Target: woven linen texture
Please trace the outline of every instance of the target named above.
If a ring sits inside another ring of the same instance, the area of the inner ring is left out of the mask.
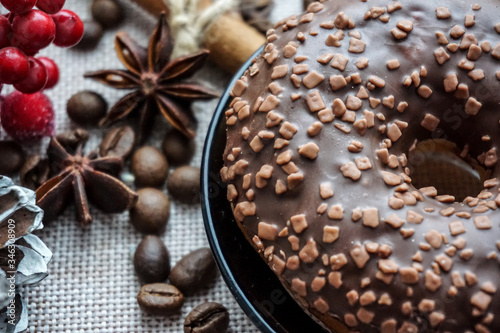
[[[206,301],[214,301],[226,305],[231,315],[230,332],[259,332],[239,307],[220,275],[208,289],[187,298],[180,313],[166,318],[154,317],[143,314],[137,305],[136,296],[140,288],[131,260],[134,249],[143,237],[129,223],[128,213],[107,216],[91,206],[94,222],[89,229],[82,229],[75,220],[74,207],[70,206],[60,217],[37,234],[55,254],[49,266],[50,275],[39,286],[26,288],[23,293],[26,301],[29,305],[29,332],[61,333],[66,332],[101,332],[105,333],[158,332],[181,332],[185,316],[197,305]],[[127,31],[136,40],[145,45],[157,21],[130,1],[119,0],[125,10],[126,19],[119,27],[106,31],[97,48],[91,51],[68,50],[50,46],[39,54],[55,59],[60,69],[60,82],[56,88],[45,92],[53,101],[56,112],[56,132],[60,133],[76,127],[68,118],[65,111],[67,100],[78,91],[91,90],[101,93],[111,106],[127,92],[112,89],[82,77],[84,73],[101,69],[124,68],[115,55],[113,40],[115,33],[121,30]],[[170,220],[165,234],[162,238],[168,247],[172,266],[184,255],[197,248],[208,246],[199,205],[183,205],[172,202]],[[194,112],[198,119],[197,150],[191,165],[200,165],[204,138],[217,100],[206,102],[198,102],[193,105]],[[213,66],[207,66],[193,78],[222,93],[231,78]],[[84,20],[90,19],[90,0],[67,0],[65,8],[76,12]],[[301,1],[277,0],[273,17],[300,11]],[[167,130],[166,122],[159,116],[153,138],[147,142],[161,149],[161,141]],[[102,137],[101,130],[91,129],[92,137],[87,144],[87,150],[95,148]],[[24,148],[27,153],[44,152],[48,143],[46,138],[40,143]],[[0,128],[0,139],[6,139],[7,135]],[[12,91],[11,87],[4,87],[4,94]]]

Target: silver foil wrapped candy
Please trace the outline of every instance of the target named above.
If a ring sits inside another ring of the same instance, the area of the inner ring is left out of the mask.
[[[36,204],[36,197],[34,192],[25,188],[15,185],[9,178],[0,176],[0,332],[13,333],[21,332],[27,329],[28,325],[27,307],[19,293],[19,289],[23,286],[32,285],[41,281],[48,275],[47,266],[52,257],[52,253],[38,237],[32,234],[33,231],[43,228],[42,220],[44,212]]]

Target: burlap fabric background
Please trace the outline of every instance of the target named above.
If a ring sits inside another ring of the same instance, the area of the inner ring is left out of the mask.
[[[230,332],[258,332],[241,310],[220,276],[207,290],[187,298],[180,314],[167,318],[156,318],[142,314],[135,299],[140,285],[135,275],[130,255],[142,237],[129,223],[128,213],[116,215],[105,215],[93,208],[94,224],[85,231],[75,221],[73,207],[69,207],[59,219],[46,227],[38,235],[55,254],[49,266],[50,276],[38,286],[25,289],[24,296],[29,306],[29,332],[61,333],[66,332],[102,332],[115,333],[146,332],[182,332],[184,317],[197,305],[205,301],[214,301],[222,303],[229,309],[231,317]],[[62,49],[51,46],[40,53],[55,59],[61,70],[60,83],[56,88],[47,92],[54,103],[56,114],[56,131],[60,132],[76,127],[67,117],[65,111],[66,101],[76,92],[86,89],[100,92],[112,106],[125,92],[114,90],[82,77],[86,71],[102,69],[123,68],[115,56],[113,41],[115,32],[125,30],[133,37],[145,45],[157,21],[144,13],[140,8],[126,0],[120,0],[126,11],[126,19],[120,27],[106,32],[98,47],[90,52]],[[208,245],[199,205],[183,205],[172,203],[171,215],[166,234],[162,237],[170,252],[172,265],[191,250]],[[194,108],[199,124],[196,155],[192,161],[193,165],[200,165],[204,137],[213,111],[218,103],[213,101],[194,104]],[[213,66],[208,66],[194,78],[222,93],[230,77]],[[301,11],[301,0],[277,0],[273,15],[277,18]],[[91,0],[67,0],[65,8],[75,11],[85,20],[90,17],[89,8]],[[166,132],[166,122],[158,118],[155,135],[149,143],[160,148],[161,140]],[[87,145],[87,149],[94,149],[102,135],[99,130],[92,130],[92,138]],[[44,151],[48,140],[25,149],[30,152]],[[5,133],[0,129],[0,139],[6,139]],[[12,91],[7,88],[4,93]]]

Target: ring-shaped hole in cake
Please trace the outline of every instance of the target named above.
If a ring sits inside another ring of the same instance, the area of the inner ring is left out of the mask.
[[[478,161],[466,154],[465,150],[460,148],[453,142],[443,139],[428,139],[414,144],[410,149],[408,154],[409,160],[410,176],[413,184],[416,188],[433,187],[437,190],[438,195],[449,195],[454,196],[456,202],[461,202],[467,197],[477,197],[480,192],[484,189],[484,181],[490,177],[491,171],[480,165]]]

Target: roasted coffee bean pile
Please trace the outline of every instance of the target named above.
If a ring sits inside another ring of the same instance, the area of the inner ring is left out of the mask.
[[[144,283],[137,296],[138,304],[143,311],[152,315],[167,316],[178,312],[183,304],[185,296],[193,295],[207,287],[214,280],[217,270],[210,248],[201,248],[187,254],[170,270],[169,251],[158,236],[148,235],[140,243],[135,252],[133,260],[135,271],[140,281]],[[226,332],[229,322],[229,313],[223,305],[211,302],[207,302],[196,307],[186,318],[184,326],[184,332]]]
[[[108,102],[96,91],[82,90],[67,100],[66,111],[72,125],[84,127],[57,134],[52,140],[47,154],[30,154],[32,150],[25,146],[20,146],[14,141],[0,141],[0,156],[9,158],[0,159],[0,173],[18,178],[21,184],[34,190],[47,187],[53,177],[61,176],[61,166],[66,167],[66,162],[74,163],[76,170],[81,160],[84,169],[90,166],[94,167],[93,174],[103,172],[114,178],[120,178],[135,191],[131,196],[137,194],[135,203],[131,206],[129,214],[131,224],[144,237],[137,247],[132,260],[141,287],[137,297],[138,305],[146,313],[163,316],[176,312],[182,307],[185,298],[196,294],[213,285],[217,272],[216,264],[209,248],[201,248],[186,254],[177,263],[171,262],[167,246],[162,239],[166,232],[171,213],[171,201],[181,205],[192,205],[200,202],[200,171],[198,167],[189,165],[196,151],[195,141],[175,129],[167,130],[163,141],[157,142],[150,140],[144,144],[136,138],[137,122],[125,120],[112,127],[103,126],[102,119],[108,112]],[[93,20],[85,22],[85,34],[77,47],[81,50],[89,50],[98,45],[104,31],[118,26],[124,17],[118,0],[93,0],[89,5]],[[184,328],[184,332],[225,332],[229,324],[229,313],[222,304],[208,302],[200,305],[187,316]],[[86,200],[101,210],[106,211],[94,201],[101,201],[103,208],[113,206],[115,200],[113,195],[98,199],[89,182],[78,188],[84,190],[76,209],[79,215],[79,203],[83,209],[86,225],[92,221]],[[54,190],[54,197],[62,198],[63,184]],[[127,186],[108,192],[120,197]],[[95,136],[102,136],[102,140],[95,146]],[[56,219],[60,212],[55,210],[50,219]],[[64,164],[56,161],[64,154]],[[88,140],[94,146],[84,148]]]
[[[167,133],[160,150],[152,146],[137,147],[134,130],[127,124],[107,130],[96,152],[100,157],[117,157],[123,159],[133,175],[138,197],[129,214],[131,223],[137,231],[146,235],[137,247],[133,259],[133,263],[139,282],[143,285],[137,296],[138,304],[143,311],[152,315],[167,316],[180,310],[184,302],[184,297],[189,297],[209,287],[214,281],[217,274],[216,263],[209,248],[201,248],[188,253],[171,268],[169,251],[159,236],[165,234],[170,216],[171,200],[181,204],[195,204],[199,202],[200,194],[200,168],[185,164],[190,162],[196,149],[194,141],[173,130]],[[19,174],[22,185],[36,190],[51,177],[51,160],[38,154],[27,156],[20,145],[12,141],[0,141],[0,155],[9,157],[0,161],[0,174]],[[229,324],[229,313],[223,305],[207,301],[195,308],[185,319],[184,332],[225,332]],[[96,125],[108,106],[106,102],[97,92],[83,91],[73,96],[68,102],[68,113],[74,121],[91,127]],[[79,151],[89,138],[89,131],[82,129],[75,129],[60,134],[56,137],[61,146],[69,152]],[[169,175],[169,168],[172,164],[176,166]],[[163,193],[165,188],[168,194]]]
[[[137,296],[138,305],[146,313],[158,316],[167,316],[180,312],[185,298],[193,295],[209,287],[214,281],[217,271],[216,263],[209,248],[201,248],[188,253],[171,268],[169,251],[159,236],[166,232],[170,216],[171,200],[181,204],[197,204],[200,198],[200,168],[188,165],[194,155],[196,148],[195,142],[174,129],[166,134],[160,150],[153,146],[147,145],[137,147],[133,153],[135,137],[133,130],[127,126],[113,128],[105,135],[100,147],[100,155],[119,156],[125,158],[130,156],[130,167],[137,190],[138,200],[130,211],[130,221],[134,228],[146,236],[138,245],[134,254],[133,263],[139,282],[143,285]],[[225,332],[229,324],[229,313],[223,305],[207,301],[194,309],[186,318],[183,332]],[[161,190],[166,187],[168,196]],[[170,166],[176,167],[169,174]]]
[[[184,138],[179,132],[169,132],[163,143],[164,155],[154,147],[144,146],[135,152],[131,160],[131,169],[134,175],[136,185],[154,186],[138,190],[138,201],[130,211],[130,221],[137,230],[147,235],[139,244],[135,252],[133,260],[135,271],[140,281],[146,284],[141,288],[137,297],[138,304],[143,311],[152,315],[165,316],[178,312],[183,305],[184,297],[195,294],[213,283],[217,270],[210,248],[201,248],[187,254],[171,268],[167,248],[158,236],[165,232],[170,214],[170,200],[159,188],[163,186],[168,175],[167,185],[168,192],[175,201],[186,204],[198,203],[200,188],[199,182],[200,174],[199,168],[186,165],[180,166],[168,176],[169,161],[173,160],[174,165],[188,163],[195,151],[194,141]],[[200,305],[191,312],[185,320],[184,332],[224,332],[228,329],[229,313],[225,307],[217,303],[208,302]]]

